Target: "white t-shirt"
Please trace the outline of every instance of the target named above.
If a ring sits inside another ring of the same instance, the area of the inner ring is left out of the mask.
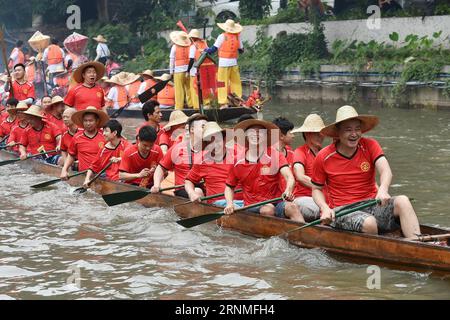
[[[220,58],[219,56],[219,67],[229,67],[236,66],[238,65],[237,60],[236,58]],[[214,46],[220,49],[225,39],[224,36],[224,34],[221,34],[216,40]],[[240,35],[238,37],[240,45],[239,44],[239,49],[243,49],[243,44]]]
[[[108,47],[105,43],[98,43],[96,50],[96,52],[97,56],[95,60],[97,60],[104,57],[109,57],[110,55],[110,51]]]
[[[189,58],[191,59],[195,59],[195,56],[197,49],[194,44],[190,46]],[[190,71],[190,76],[191,76],[195,77],[197,74],[197,67],[196,69],[193,65]]]
[[[176,45],[173,45],[171,49],[170,56],[170,74],[177,73],[183,73],[187,72],[188,68],[188,65],[175,66],[176,50]]]
[[[113,109],[118,109],[121,107],[118,102],[118,90],[116,86],[113,86],[109,91],[107,98],[107,100],[112,101],[113,101]]]

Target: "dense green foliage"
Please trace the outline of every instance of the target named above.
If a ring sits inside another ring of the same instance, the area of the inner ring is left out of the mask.
[[[239,10],[241,18],[248,19],[261,19],[268,15],[270,11],[271,7],[271,0],[240,0],[239,3]]]

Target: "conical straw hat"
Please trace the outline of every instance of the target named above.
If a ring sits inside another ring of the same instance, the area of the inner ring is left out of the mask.
[[[372,129],[379,123],[379,119],[377,116],[369,115],[359,115],[354,107],[346,105],[346,106],[341,107],[337,110],[336,121],[333,123],[327,126],[320,131],[324,135],[329,137],[338,138],[338,129],[335,125],[347,120],[353,119],[357,119],[361,121],[361,129],[362,133],[368,132]]]
[[[218,26],[223,30],[229,33],[231,33],[235,34],[240,33],[243,29],[243,28],[240,24],[235,22],[234,20],[229,19],[224,23],[217,23]]]
[[[311,114],[306,117],[306,118],[302,126],[291,131],[294,133],[315,132],[320,132],[325,126],[325,125],[322,119],[319,115],[315,114]]]
[[[187,33],[183,31],[172,31],[169,36],[172,42],[180,46],[187,47],[191,45],[191,42],[189,37]]]
[[[181,125],[179,124],[184,124],[188,121],[189,117],[185,115],[185,114],[183,111],[179,110],[175,110],[171,112],[170,116],[169,121],[163,128],[165,130],[170,130],[172,126]]]
[[[41,31],[36,31],[33,35],[28,41],[29,44],[33,49],[34,50],[38,52],[43,52],[50,44],[50,36],[45,35],[40,32]]]

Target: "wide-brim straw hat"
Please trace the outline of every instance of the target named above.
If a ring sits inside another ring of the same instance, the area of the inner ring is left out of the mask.
[[[66,72],[66,69],[65,68],[61,66],[57,66],[54,70],[48,72],[51,74]]]
[[[121,72],[116,75],[112,77],[108,80],[105,80],[105,82],[114,84],[122,86],[125,86],[135,82],[136,81],[140,78],[140,76],[133,73],[123,72]]]
[[[165,73],[159,77],[154,77],[154,79],[161,81],[166,81],[171,79],[173,77],[169,74]],[[174,83],[171,81],[167,83],[171,85],[174,86]]]
[[[154,76],[153,71],[149,69],[146,70],[140,73],[141,76],[145,75],[153,78]]]
[[[359,115],[354,107],[346,105],[341,107],[337,110],[336,121],[333,123],[327,126],[320,131],[323,135],[334,138],[338,138],[338,129],[336,125],[337,124],[347,120],[353,119],[357,119],[361,121],[361,129],[362,133],[368,132],[376,126],[377,126],[379,122],[379,118],[377,116],[369,115]]]
[[[203,39],[201,35],[199,30],[197,29],[193,29],[189,32],[188,36],[191,38]]]
[[[296,133],[315,132],[320,132],[325,126],[325,125],[322,119],[319,115],[315,114],[311,114],[306,117],[302,126],[293,130],[292,129],[292,133]]]
[[[226,132],[226,129],[221,128],[217,122],[213,121],[210,121],[206,123],[204,127],[202,136],[203,140],[209,141],[209,138],[214,135],[227,133]]]
[[[23,111],[27,111],[29,109],[27,104],[24,102],[20,102],[13,108],[11,108],[7,109],[7,112],[11,114],[15,114],[15,113]]]
[[[74,80],[78,83],[83,83],[83,80],[82,75],[84,70],[89,67],[92,67],[96,69],[97,75],[96,81],[100,80],[104,75],[106,70],[104,65],[102,63],[94,61],[90,61],[85,63],[81,65],[74,71],[72,76]]]
[[[103,43],[107,43],[107,39],[105,39],[103,35],[98,35],[98,36],[93,38],[95,41]]]
[[[24,112],[23,112],[24,114],[41,118],[44,118],[44,114],[42,108],[36,105],[32,105]]]
[[[260,126],[264,127],[267,131],[267,140],[269,145],[271,145],[277,141],[272,141],[271,136],[271,130],[279,130],[279,128],[274,124],[273,123],[262,120],[256,119],[249,119],[241,122],[237,124],[234,128],[235,131],[239,130],[243,130],[244,132],[250,128],[254,126]],[[242,139],[238,139],[238,143],[242,141]]]
[[[218,27],[225,31],[229,33],[237,34],[242,32],[243,28],[240,24],[235,22],[234,20],[229,19],[224,23],[217,23]]]
[[[64,103],[64,99],[60,96],[59,97],[58,95],[53,97],[51,103],[46,107],[49,108],[50,108],[57,104],[62,103]]]
[[[189,36],[186,32],[182,31],[172,31],[169,36],[171,41],[177,45],[185,47],[187,47],[191,45],[191,42]]]
[[[78,111],[73,114],[71,118],[72,122],[76,124],[78,127],[83,128],[83,116],[88,113],[90,113],[97,114],[99,118],[99,122],[98,123],[97,128],[103,128],[103,127],[109,120],[110,119],[108,115],[104,112],[92,106],[90,106],[86,108],[86,109]]]
[[[187,123],[187,122],[189,118],[183,111],[179,110],[175,110],[171,112],[170,116],[169,121],[163,128],[163,130],[169,130],[174,126]]]

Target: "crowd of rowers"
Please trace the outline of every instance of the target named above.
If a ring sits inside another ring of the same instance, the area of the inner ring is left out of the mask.
[[[85,181],[86,188],[93,175],[112,163],[106,171],[106,179],[131,184],[150,189],[152,193],[158,193],[168,172],[174,172],[175,185],[185,185],[175,191],[175,195],[199,202],[203,196],[225,193],[224,197],[210,200],[213,204],[224,207],[225,214],[233,214],[235,209],[282,196],[284,200],[250,209],[255,213],[306,222],[321,218],[325,224],[352,231],[375,234],[401,229],[404,237],[413,237],[420,234],[420,227],[412,205],[406,196],[389,196],[392,173],[388,162],[377,140],[361,136],[378,125],[378,117],[370,115],[359,115],[352,106],[343,106],[337,110],[336,121],[326,126],[318,114],[309,114],[298,129],[288,119],[280,117],[270,122],[251,118],[241,119],[233,129],[224,129],[201,113],[188,117],[180,110],[173,111],[167,124],[161,125],[162,115],[158,101],[150,100],[144,104],[142,111],[146,122],[137,128],[136,135],[130,141],[123,137],[121,122],[110,118],[103,110],[104,104],[103,96],[95,83],[104,71],[102,63],[89,62],[75,70],[74,77],[81,83],[69,91],[66,97],[43,97],[40,103],[27,104],[31,98],[17,82],[13,83],[14,99],[11,92],[5,108],[1,113],[0,138],[5,141],[7,150],[19,153],[21,159],[26,159],[27,155],[52,151],[44,156],[42,161],[61,166],[61,178],[67,180],[71,170],[88,171]],[[335,212],[343,206],[372,198],[380,199],[381,204],[335,219]],[[302,133],[305,143],[297,148],[291,146],[295,133]],[[325,136],[334,139],[330,145],[322,147]],[[21,73],[21,67],[15,66],[15,73]],[[375,181],[378,172],[379,184]]]

